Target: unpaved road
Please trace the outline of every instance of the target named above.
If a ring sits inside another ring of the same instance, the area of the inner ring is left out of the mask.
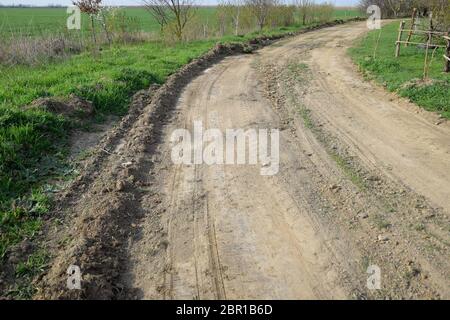
[[[437,116],[423,111],[372,83],[365,81],[345,53],[354,40],[366,32],[365,23],[352,23],[328,28],[283,40],[251,54],[228,57],[203,72],[184,88],[171,117],[160,129],[160,141],[152,147],[151,164],[136,168],[136,180],[144,181],[119,210],[140,214],[130,220],[131,236],[123,251],[122,264],[115,278],[121,285],[113,284],[115,297],[154,299],[254,299],[450,298],[450,126],[446,123],[435,125]],[[280,128],[280,167],[277,175],[260,176],[260,165],[174,165],[171,160],[171,134],[175,129],[184,128],[193,132],[193,121],[202,121],[204,129],[259,128]],[[366,285],[369,265],[377,265],[381,271],[381,290],[369,290]],[[76,205],[84,212],[93,210],[95,196],[88,195]],[[127,161],[119,150],[113,157],[102,170],[115,170],[110,164]],[[66,250],[65,257],[76,257],[80,250]],[[55,265],[65,265],[66,260],[59,259]]]

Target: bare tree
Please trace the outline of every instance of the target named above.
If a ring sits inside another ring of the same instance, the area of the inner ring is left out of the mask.
[[[142,0],[146,8],[156,20],[160,26],[161,31],[168,27],[169,28],[173,28],[173,31],[178,40],[183,40],[183,32],[188,22],[194,17],[195,13],[194,0]]]
[[[77,1],[73,1],[73,4],[79,8],[81,12],[85,13],[89,15],[91,21],[92,33],[94,44],[96,44],[95,24],[94,22],[95,18],[98,14],[100,12],[102,0],[75,0]]]
[[[359,0],[359,7],[364,13],[369,5],[376,5],[380,7],[383,18],[398,17],[410,17],[414,7],[417,8],[420,16],[428,16],[432,11],[433,17],[433,22],[437,24],[435,26],[438,30],[447,31],[450,24],[450,0]]]
[[[243,0],[221,0],[219,3],[219,7],[220,7],[224,15],[224,19],[222,20],[226,20],[226,18],[230,18],[231,22],[234,32],[235,35],[239,35],[240,18],[243,5]]]
[[[274,4],[274,0],[246,0],[246,4],[250,9],[254,17],[256,18],[259,29],[261,31],[266,24],[268,16],[269,16],[270,10]]]
[[[98,13],[98,17],[100,21],[102,27],[104,31],[109,44],[110,46],[112,42],[112,38],[108,29],[107,20],[112,10],[112,7],[101,7]]]
[[[406,0],[386,0],[386,4],[390,9],[395,17],[398,17],[402,9],[404,9]]]
[[[304,25],[309,22],[309,21],[312,17],[312,11],[314,4],[314,0],[295,0],[295,3],[299,10],[299,14],[301,18],[302,22],[303,26]]]
[[[228,22],[228,5],[226,1],[220,0],[217,6],[217,7],[216,13],[217,21],[219,25],[219,31],[221,36],[225,35],[226,30],[226,26]]]
[[[367,8],[372,5],[376,5],[380,8],[381,12],[382,18],[386,18],[394,16],[393,15],[393,13],[391,9],[388,5],[386,0],[360,0],[358,6],[363,13],[366,13]]]
[[[232,21],[234,29],[234,34],[237,36],[239,33],[240,17],[243,4],[243,0],[232,0],[228,2],[231,4],[229,8],[230,8],[230,14]]]

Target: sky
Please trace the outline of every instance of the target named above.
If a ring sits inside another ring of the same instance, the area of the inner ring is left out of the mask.
[[[70,5],[73,2],[70,0],[0,0],[0,4],[7,5],[16,4],[14,5],[22,4],[40,6],[44,6],[50,4]],[[108,5],[140,5],[143,3],[139,0],[104,0],[103,2]],[[337,6],[346,6],[355,5],[359,0],[330,0]],[[213,4],[217,3],[217,0],[198,0],[197,3],[206,4]]]

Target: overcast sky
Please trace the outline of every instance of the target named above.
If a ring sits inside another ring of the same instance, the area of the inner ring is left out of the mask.
[[[68,5],[72,3],[70,0],[0,0],[0,4],[6,5],[15,4],[15,5],[20,4],[43,6],[50,4]],[[138,0],[104,0],[103,3],[110,5],[140,5],[142,2]],[[359,0],[331,0],[335,5],[339,6],[347,6],[356,4]],[[198,0],[197,3],[204,4],[213,4],[217,3],[217,0]]]

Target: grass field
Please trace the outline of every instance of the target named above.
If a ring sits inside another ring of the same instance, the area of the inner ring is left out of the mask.
[[[63,33],[68,32],[66,29],[66,20],[68,16],[66,12],[66,8],[0,8],[0,36],[7,37],[18,34],[25,35],[34,35],[51,34],[57,32]],[[152,31],[157,32],[159,27],[154,18],[142,7],[128,7],[123,9],[128,17],[133,18],[139,30],[150,32]],[[216,7],[201,7],[197,9],[197,13],[201,20],[213,24],[216,22]],[[359,11],[352,9],[344,8],[335,10],[335,18],[340,19],[348,19],[359,15]],[[82,31],[86,32],[89,27],[88,16],[82,15]]]
[[[430,81],[426,82],[419,81],[423,78],[425,50],[418,48],[414,45],[407,47],[401,46],[400,58],[395,58],[394,54],[395,48],[395,43],[398,34],[399,22],[394,22],[383,27],[380,34],[378,30],[371,32],[351,49],[350,53],[354,60],[369,77],[384,85],[391,91],[396,91],[400,95],[407,98],[428,110],[440,112],[445,117],[450,118],[450,74],[443,72],[444,61],[442,57],[443,53],[443,49],[436,50],[430,69],[429,74]],[[379,45],[374,59],[373,57],[375,45],[380,35]],[[411,41],[423,42],[424,40],[417,37]]]
[[[75,32],[78,31],[67,31],[66,26],[66,22],[68,15],[65,8],[0,8],[0,32],[5,38],[15,34],[30,35],[43,35],[56,33]],[[149,32],[159,30],[159,26],[153,17],[142,7],[129,7],[122,9],[128,17],[133,18],[139,30]],[[205,21],[215,21],[215,7],[206,7],[197,9],[197,13],[201,19]],[[86,32],[90,25],[87,15],[82,15],[82,24],[81,22],[82,31]]]

